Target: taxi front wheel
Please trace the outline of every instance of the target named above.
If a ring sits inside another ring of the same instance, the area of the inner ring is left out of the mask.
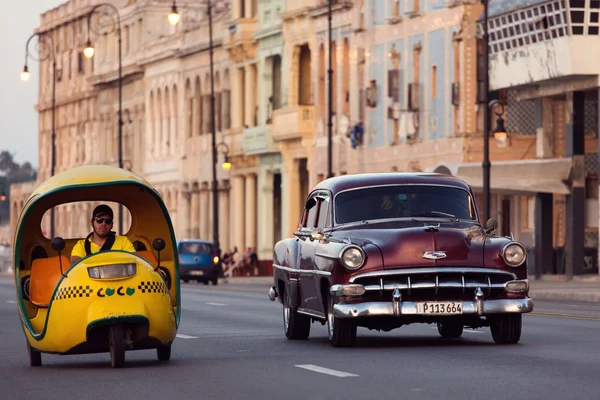
[[[157,349],[157,356],[158,360],[162,361],[166,361],[170,360],[171,354],[171,345],[167,345],[169,346],[162,346],[158,348]]]
[[[27,346],[30,363],[30,366],[34,367],[38,367],[42,365],[41,353],[38,351],[34,349],[27,342]]]
[[[121,325],[112,325],[109,330],[109,346],[110,352],[111,364],[113,368],[123,368],[125,361],[125,344],[123,326]]]

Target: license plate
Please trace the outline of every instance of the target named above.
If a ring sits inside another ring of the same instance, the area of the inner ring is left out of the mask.
[[[203,275],[204,273],[204,271],[191,271],[190,274],[193,275]]]
[[[462,306],[462,302],[421,302],[417,304],[417,314],[434,315],[454,315],[463,313]]]

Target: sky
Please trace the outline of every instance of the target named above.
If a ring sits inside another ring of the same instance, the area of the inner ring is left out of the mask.
[[[38,168],[38,117],[34,107],[37,103],[38,91],[38,63],[34,60],[29,61],[28,66],[31,74],[28,82],[21,81],[20,76],[25,60],[25,46],[28,39],[40,22],[40,14],[67,1],[65,0],[2,0],[3,11],[0,15],[0,47],[2,54],[0,65],[0,150],[8,150],[15,155],[15,161],[19,163],[30,162],[34,167]]]

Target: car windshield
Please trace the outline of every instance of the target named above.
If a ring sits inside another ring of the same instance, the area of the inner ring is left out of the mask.
[[[415,185],[395,185],[358,189],[340,193],[335,198],[335,222],[341,224],[366,220],[373,220],[393,218],[410,218],[427,217],[442,218],[455,217],[461,220],[475,220],[476,216],[470,194],[464,189],[439,186]]]
[[[184,254],[193,254],[197,255],[212,254],[212,247],[210,244],[200,243],[181,243],[179,249],[179,253]]]

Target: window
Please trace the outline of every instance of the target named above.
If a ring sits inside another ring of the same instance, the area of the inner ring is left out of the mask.
[[[179,249],[179,253],[184,254],[204,255],[213,253],[213,249],[212,245],[204,243],[185,242],[180,244]]]
[[[329,220],[330,202],[328,197],[320,199],[319,204],[319,209],[317,227],[321,228],[325,228],[329,226]]]
[[[318,207],[316,207],[318,203],[316,197],[312,197],[307,201],[304,212],[303,218],[303,222],[302,226],[306,228],[314,228],[317,222],[316,219],[317,215]]]
[[[362,221],[396,218],[413,218],[417,217],[430,218],[444,218],[447,213],[461,220],[477,220],[475,209],[470,193],[460,188],[420,185],[393,185],[370,188],[357,189],[341,193],[335,197],[335,221],[339,224]]]

